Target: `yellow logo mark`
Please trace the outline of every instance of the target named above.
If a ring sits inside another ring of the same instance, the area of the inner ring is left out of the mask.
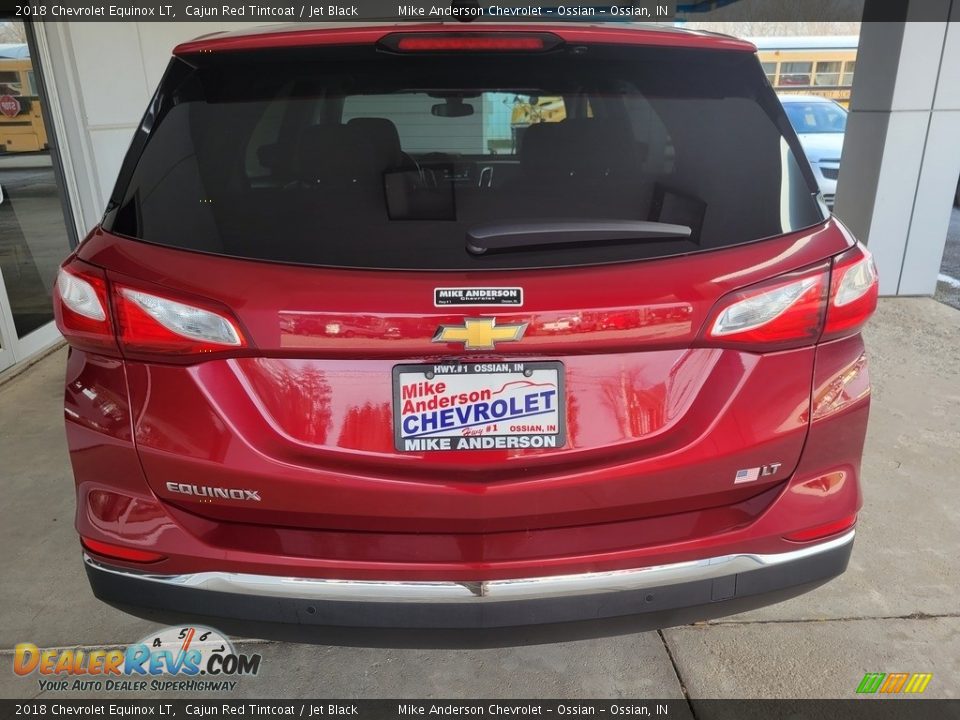
[[[904,690],[905,693],[922,693],[926,688],[932,678],[932,673],[914,673],[908,681]]]
[[[495,318],[466,318],[463,325],[441,325],[433,338],[433,342],[463,342],[466,349],[475,350],[492,350],[497,342],[520,341],[527,327],[527,323],[516,323],[497,325]]]

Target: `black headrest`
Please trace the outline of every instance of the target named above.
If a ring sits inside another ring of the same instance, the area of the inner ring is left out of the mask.
[[[620,128],[613,123],[590,118],[567,120],[562,123],[574,172],[593,177],[608,175],[613,167],[621,167],[627,160],[629,142],[626,133],[620,132]]]
[[[304,131],[297,161],[298,176],[301,180],[329,185],[347,185],[380,181],[380,171],[373,146],[357,129],[344,125],[318,125]]]
[[[646,146],[636,142],[627,128],[612,122],[590,118],[570,119],[555,123],[541,123],[532,125],[525,130],[521,141],[520,154],[521,169],[525,174],[542,178],[594,179],[608,176],[636,173],[644,158]]]
[[[519,155],[521,169],[525,174],[536,177],[553,176],[563,172],[568,164],[563,156],[565,143],[561,123],[538,123],[529,126],[523,131],[520,144]]]
[[[348,127],[353,128],[371,143],[377,155],[379,160],[384,160],[386,170],[400,167],[403,163],[403,154],[398,131],[394,123],[387,118],[371,117],[359,117],[348,120]]]

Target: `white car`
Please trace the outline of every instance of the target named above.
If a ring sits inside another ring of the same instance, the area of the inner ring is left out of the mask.
[[[780,94],[779,96],[788,117],[798,136],[824,199],[831,211],[833,207],[847,117],[847,110],[837,103],[827,98],[811,95]]]

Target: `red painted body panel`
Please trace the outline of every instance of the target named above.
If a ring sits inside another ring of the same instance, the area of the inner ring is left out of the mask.
[[[216,569],[322,577],[401,579],[487,579],[632,567],[734,552],[777,552],[793,546],[782,535],[855,513],[860,504],[858,473],[869,398],[860,336],[813,347],[763,354],[699,346],[700,326],[717,300],[730,290],[829,258],[849,247],[849,238],[831,223],[813,231],[687,257],[567,270],[472,273],[406,273],[306,268],[235,260],[153,246],[97,232],[80,247],[80,258],[108,270],[108,277],[161,286],[180,295],[215,298],[235,312],[254,346],[233,356],[186,364],[129,359],[123,362],[74,350],[67,390],[68,432],[79,489],[78,530],[86,537],[151,548],[168,556],[155,569],[168,573]],[[437,324],[484,312],[451,313],[431,306],[436,285],[523,285],[528,304],[495,317],[537,323],[543,313],[620,319],[631,302],[644,322],[581,323],[476,357],[561,360],[567,376],[569,442],[563,449],[400,454],[393,449],[390,379],[392,365],[475,355],[428,342]],[[310,325],[290,324],[289,317],[334,316],[349,323],[352,309],[367,324],[396,327],[389,339],[366,335],[327,341]],[[257,489],[263,502],[204,501],[167,491],[166,482]],[[782,462],[775,476],[735,487],[737,469]],[[580,279],[575,305],[566,289],[565,272]],[[112,491],[137,501],[99,495],[95,491]]]
[[[165,552],[169,559],[150,565],[152,572],[181,573],[214,570],[336,578],[479,580],[607,570],[671,563],[738,552],[779,553],[798,546],[782,538],[786,534],[858,512],[862,502],[859,487],[859,469],[870,398],[863,395],[838,413],[821,418],[811,426],[801,462],[788,480],[755,497],[723,506],[626,521],[582,524],[532,532],[354,532],[347,530],[286,528],[239,522],[221,522],[189,513],[158,500],[137,468],[116,464],[123,456],[109,439],[69,420],[67,427],[78,488],[78,530],[81,535]],[[137,500],[126,513],[104,513],[89,494],[106,489]],[[835,342],[825,353],[834,356],[860,357],[863,348],[859,337]],[[97,361],[76,352],[84,364]],[[103,473],[113,462],[118,472]],[[112,561],[133,568],[137,564]],[[136,523],[129,517],[138,509]]]
[[[300,398],[285,405],[283,424],[308,430],[314,442],[304,442],[284,432],[281,423],[260,410],[265,405],[244,386],[242,362],[215,361],[196,368],[141,366],[129,371],[137,438],[144,469],[157,495],[205,516],[290,526],[419,532],[478,532],[529,529],[635,518],[718,505],[759,491],[761,481],[735,489],[732,481],[738,469],[782,461],[785,474],[797,463],[806,433],[807,383],[793,377],[810,378],[814,351],[808,349],[766,358],[760,365],[731,351],[688,351],[691,357],[718,355],[716,367],[695,363],[684,373],[681,353],[628,356],[560,356],[567,368],[569,443],[561,450],[535,450],[411,453],[394,452],[390,412],[390,361],[365,361],[361,368],[342,362],[278,361],[291,379],[300,378]],[[166,482],[258,489],[262,503],[211,503],[168,492]],[[681,365],[676,375],[666,374],[661,389],[642,390],[630,384],[669,365],[663,355]],[[756,400],[767,404],[764,412],[753,412]],[[740,399],[725,408],[724,397]]]
[[[410,272],[307,268],[237,259],[179,250],[123,239],[96,229],[80,248],[77,257],[107,269],[111,279],[176,291],[185,297],[215,298],[236,313],[254,348],[239,355],[284,357],[377,358],[457,357],[464,354],[462,344],[439,345],[431,341],[438,324],[462,322],[463,316],[496,316],[498,323],[530,322],[529,335],[518,346],[500,345],[498,355],[581,354],[653,348],[687,348],[693,345],[712,306],[724,294],[770,277],[815,264],[850,247],[853,243],[832,221],[811,230],[708,252],[651,261],[589,267],[477,272]],[[500,286],[523,285],[526,299],[522,308],[475,308],[465,312],[433,306],[433,289],[442,286]],[[332,337],[323,331],[329,323],[382,328],[379,335],[367,332]],[[553,331],[542,328],[556,318],[583,317],[586,321]],[[637,313],[633,322],[622,321],[625,309]]]

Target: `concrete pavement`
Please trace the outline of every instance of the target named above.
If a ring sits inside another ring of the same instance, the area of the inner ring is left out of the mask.
[[[244,650],[264,655],[262,674],[241,681],[239,691],[244,697],[683,697],[850,697],[865,672],[933,672],[925,697],[960,697],[960,405],[960,312],[930,299],[884,299],[867,332],[874,397],[864,468],[865,505],[850,570],[839,579],[795,600],[716,622],[623,636],[520,647],[457,649],[391,649],[247,640],[239,643]],[[43,647],[107,645],[135,642],[160,625],[130,616],[95,601],[87,587],[72,526],[73,487],[64,443],[60,405],[64,352],[60,350],[0,387],[0,548],[0,697],[37,696],[37,678],[21,679],[12,673],[12,647],[27,640]],[[692,704],[699,719],[711,713]]]

